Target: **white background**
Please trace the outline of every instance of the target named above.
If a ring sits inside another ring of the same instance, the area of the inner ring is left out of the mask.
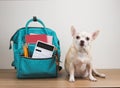
[[[77,30],[80,31],[87,31],[92,32],[98,29],[100,30],[100,34],[94,42],[93,45],[92,50],[93,58],[93,62],[96,68],[108,69],[112,69],[112,68],[116,69],[120,68],[120,0],[38,0],[25,0],[19,1],[11,0],[5,1],[0,1],[0,69],[8,69],[12,68],[11,63],[13,59],[13,55],[12,50],[9,50],[9,41],[11,36],[15,33],[18,28],[23,27],[24,27],[26,22],[34,16],[36,16],[42,20],[43,20],[47,27],[51,28],[55,30],[60,40],[61,46],[61,58],[62,62],[61,64],[63,67],[65,55],[68,49],[72,42],[72,39],[70,29],[71,25],[74,25]],[[34,22],[31,26],[35,26]]]

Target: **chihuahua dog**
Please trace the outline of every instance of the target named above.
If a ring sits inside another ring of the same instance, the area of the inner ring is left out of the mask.
[[[65,69],[69,76],[69,80],[70,82],[74,82],[75,81],[75,77],[89,78],[92,81],[98,81],[96,80],[98,79],[94,78],[93,73],[97,76],[104,78],[105,78],[105,74],[102,74],[96,71],[96,70],[93,66],[91,60],[92,62],[92,58],[90,50],[91,48],[91,43],[94,39],[95,40],[99,33],[99,30],[96,31],[92,33],[81,32],[81,33],[76,32],[76,30],[72,25],[71,30],[72,35],[73,39],[73,42],[67,53],[65,60]]]

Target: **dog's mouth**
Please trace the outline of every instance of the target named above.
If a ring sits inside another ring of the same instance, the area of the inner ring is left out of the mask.
[[[84,43],[80,43],[80,46],[83,47],[84,45]]]

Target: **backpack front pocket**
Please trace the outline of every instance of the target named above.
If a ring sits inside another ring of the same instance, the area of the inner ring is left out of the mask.
[[[57,76],[56,61],[54,58],[50,58],[40,59],[28,58],[24,58],[26,57],[21,56],[19,65],[19,69],[18,74],[17,73],[18,78],[36,78],[41,77],[39,78],[44,77],[56,77]]]

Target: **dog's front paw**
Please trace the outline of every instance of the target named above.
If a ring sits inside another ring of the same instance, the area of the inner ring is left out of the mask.
[[[70,82],[74,82],[75,80],[75,78],[74,77],[70,77],[69,80]]]
[[[89,80],[96,82],[98,80],[92,76],[88,78],[91,79]]]
[[[74,79],[69,79],[70,82],[74,82],[76,80]]]

